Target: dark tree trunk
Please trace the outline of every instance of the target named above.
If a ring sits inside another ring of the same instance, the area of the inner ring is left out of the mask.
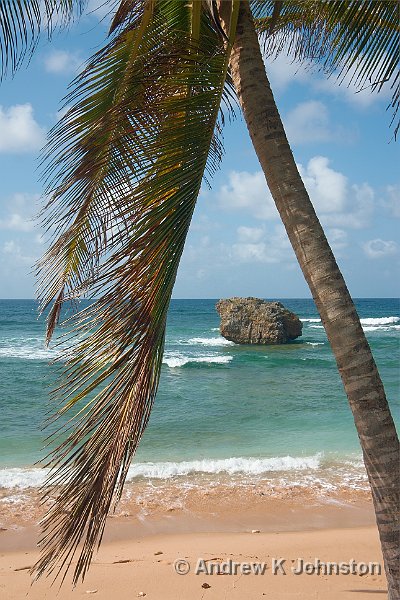
[[[371,488],[389,588],[389,600],[399,600],[400,555],[399,536],[399,442],[382,383],[352,300],[296,166],[271,89],[266,73],[248,2],[242,0],[235,42],[230,61],[232,77],[254,147],[269,187],[306,280],[310,288],[331,345],[355,421]]]

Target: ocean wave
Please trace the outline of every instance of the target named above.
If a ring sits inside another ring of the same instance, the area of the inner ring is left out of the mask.
[[[192,363],[219,364],[227,364],[234,358],[230,355],[224,356],[199,356],[193,357],[178,355],[172,356],[163,356],[163,363],[167,365],[171,368],[181,367],[187,364]]]
[[[50,470],[43,468],[7,468],[5,469],[0,469],[0,488],[15,488],[20,489],[37,488],[43,485]]]
[[[133,464],[129,469],[127,481],[140,477],[144,478],[165,479],[175,476],[183,476],[197,473],[214,474],[226,473],[231,475],[241,473],[249,475],[259,475],[270,472],[316,470],[321,466],[322,454],[319,453],[313,456],[303,457],[294,457],[290,456],[266,458],[244,458],[210,459],[176,462],[149,462]],[[0,488],[15,488],[21,490],[31,488],[37,488],[43,485],[50,470],[43,468],[9,468],[0,470]]]
[[[363,328],[364,332],[370,332],[374,331],[385,332],[397,331],[400,330],[400,325],[395,325],[387,326],[381,325],[371,326],[363,325]]]
[[[274,472],[291,471],[314,470],[320,468],[322,459],[322,452],[313,456],[303,457],[294,457],[290,456],[266,458],[244,458],[242,457],[222,459],[209,459],[177,462],[143,463],[132,465],[129,470],[128,481],[138,477],[161,479],[167,479],[174,476],[182,476],[197,473],[216,474],[225,473],[231,475],[241,473],[249,475],[259,475]]]
[[[218,346],[231,346],[235,345],[234,342],[227,340],[221,336],[216,338],[215,337],[211,338],[196,337],[188,339],[185,343],[192,345],[198,345],[215,347]]]
[[[6,347],[0,347],[0,357],[9,358],[14,358],[28,360],[52,360],[57,357],[57,353],[56,353],[51,349],[41,348],[33,348],[28,346],[24,347],[17,347],[10,346]]]
[[[361,318],[360,321],[362,325],[386,325],[398,323],[400,319],[399,317],[391,316],[390,317],[368,318]]]
[[[400,325],[396,324],[400,322],[400,317],[392,316],[382,317],[360,318],[360,321],[363,327],[364,331],[387,331],[396,330],[400,329]],[[313,318],[301,318],[301,322],[310,323],[309,328],[322,329],[321,319]]]
[[[293,478],[282,474],[294,472],[305,475],[311,471],[317,476],[323,476],[323,473],[342,476],[357,472],[364,473],[364,468],[359,456],[338,458],[325,456],[323,452],[319,452],[313,455],[301,457],[297,456],[278,456],[266,458],[242,457],[180,461],[150,462],[133,463],[130,467],[126,481],[132,481],[136,479],[153,479],[166,480],[172,477],[181,477],[195,475],[222,475],[233,476],[237,475],[250,476],[267,476],[276,472],[276,477],[285,477]],[[49,473],[49,468],[17,468],[0,468],[0,488],[23,490],[30,488],[38,488],[43,485]]]
[[[322,322],[320,318],[301,318],[299,319],[303,322],[318,323]]]
[[[306,342],[307,345],[310,345],[315,347],[316,346],[325,345],[324,342]]]
[[[68,345],[64,343],[59,343],[57,346],[57,339],[51,347],[45,347],[44,337],[16,337],[14,338],[6,338],[0,339],[0,357],[9,358],[14,358],[26,360],[45,360],[50,361],[60,357],[65,358],[69,349]]]

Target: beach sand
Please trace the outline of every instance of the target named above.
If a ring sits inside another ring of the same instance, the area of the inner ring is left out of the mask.
[[[29,568],[39,555],[35,547],[38,533],[37,526],[16,519],[0,532],[0,597],[4,600],[23,600],[74,599],[84,597],[125,600],[143,597],[149,600],[247,600],[268,598],[275,600],[369,600],[387,597],[384,572],[361,575],[356,572],[358,568],[364,569],[361,563],[383,563],[371,502],[367,499],[328,499],[317,502],[302,502],[300,498],[264,499],[263,505],[231,505],[225,509],[212,512],[206,503],[196,511],[158,511],[148,516],[121,511],[109,521],[103,543],[84,582],[73,590],[68,576],[60,591],[57,581],[51,588],[49,579],[40,581],[31,586]],[[354,563],[356,574],[295,574],[299,558],[308,563]],[[265,574],[244,574],[232,563],[266,563]],[[185,575],[177,574],[173,565],[178,558],[188,562],[191,571]],[[286,559],[282,564],[284,575],[276,562],[277,574],[273,574],[273,559]],[[217,575],[218,569],[229,572]]]

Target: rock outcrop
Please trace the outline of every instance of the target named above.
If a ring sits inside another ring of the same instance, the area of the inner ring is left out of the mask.
[[[216,304],[216,308],[221,318],[220,332],[223,337],[238,344],[284,344],[302,335],[302,324],[300,320],[295,314],[288,310],[279,302],[268,302],[254,297],[244,298],[235,297],[228,299],[222,299]]]

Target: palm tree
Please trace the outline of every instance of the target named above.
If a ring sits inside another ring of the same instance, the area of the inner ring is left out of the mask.
[[[42,311],[51,305],[47,330],[48,341],[58,321],[63,303],[86,295],[99,299],[70,319],[72,352],[68,354],[64,375],[54,396],[65,403],[56,416],[78,407],[66,426],[69,432],[49,454],[48,461],[53,468],[46,488],[59,496],[43,520],[42,555],[35,568],[36,574],[67,569],[80,542],[84,542],[74,573],[74,583],[87,572],[95,545],[101,541],[109,509],[119,498],[131,460],[147,423],[157,388],[164,344],[166,316],[179,262],[204,173],[213,174],[222,156],[221,131],[224,118],[220,103],[229,112],[236,96],[240,102],[253,144],[283,222],[317,306],[331,344],[356,423],[374,501],[391,600],[399,598],[399,559],[396,529],[398,514],[399,444],[379,375],[349,294],[296,167],[266,75],[260,49],[281,49],[287,42],[294,57],[320,59],[328,70],[340,67],[344,73],[355,66],[360,85],[372,76],[380,88],[396,69],[397,3],[376,1],[287,2],[216,0],[121,0],[114,14],[108,44],[91,58],[64,101],[69,109],[51,133],[45,156],[45,183],[49,200],[42,216],[54,239],[38,266]],[[39,1],[0,3],[0,48],[13,70],[20,64],[23,53],[33,49],[43,10]],[[46,1],[44,7],[47,29],[57,25],[59,12],[65,20],[83,3]],[[393,104],[395,112],[399,102],[398,86],[394,91]],[[52,436],[53,443],[63,432],[63,427]],[[260,47],[257,30],[265,42]]]
[[[270,190],[297,258],[310,289],[332,348],[353,415],[371,488],[391,598],[400,598],[399,495],[400,467],[399,442],[379,374],[350,295],[296,166],[265,70],[258,39],[249,5],[241,3],[235,39],[230,60],[231,74],[252,142]]]

